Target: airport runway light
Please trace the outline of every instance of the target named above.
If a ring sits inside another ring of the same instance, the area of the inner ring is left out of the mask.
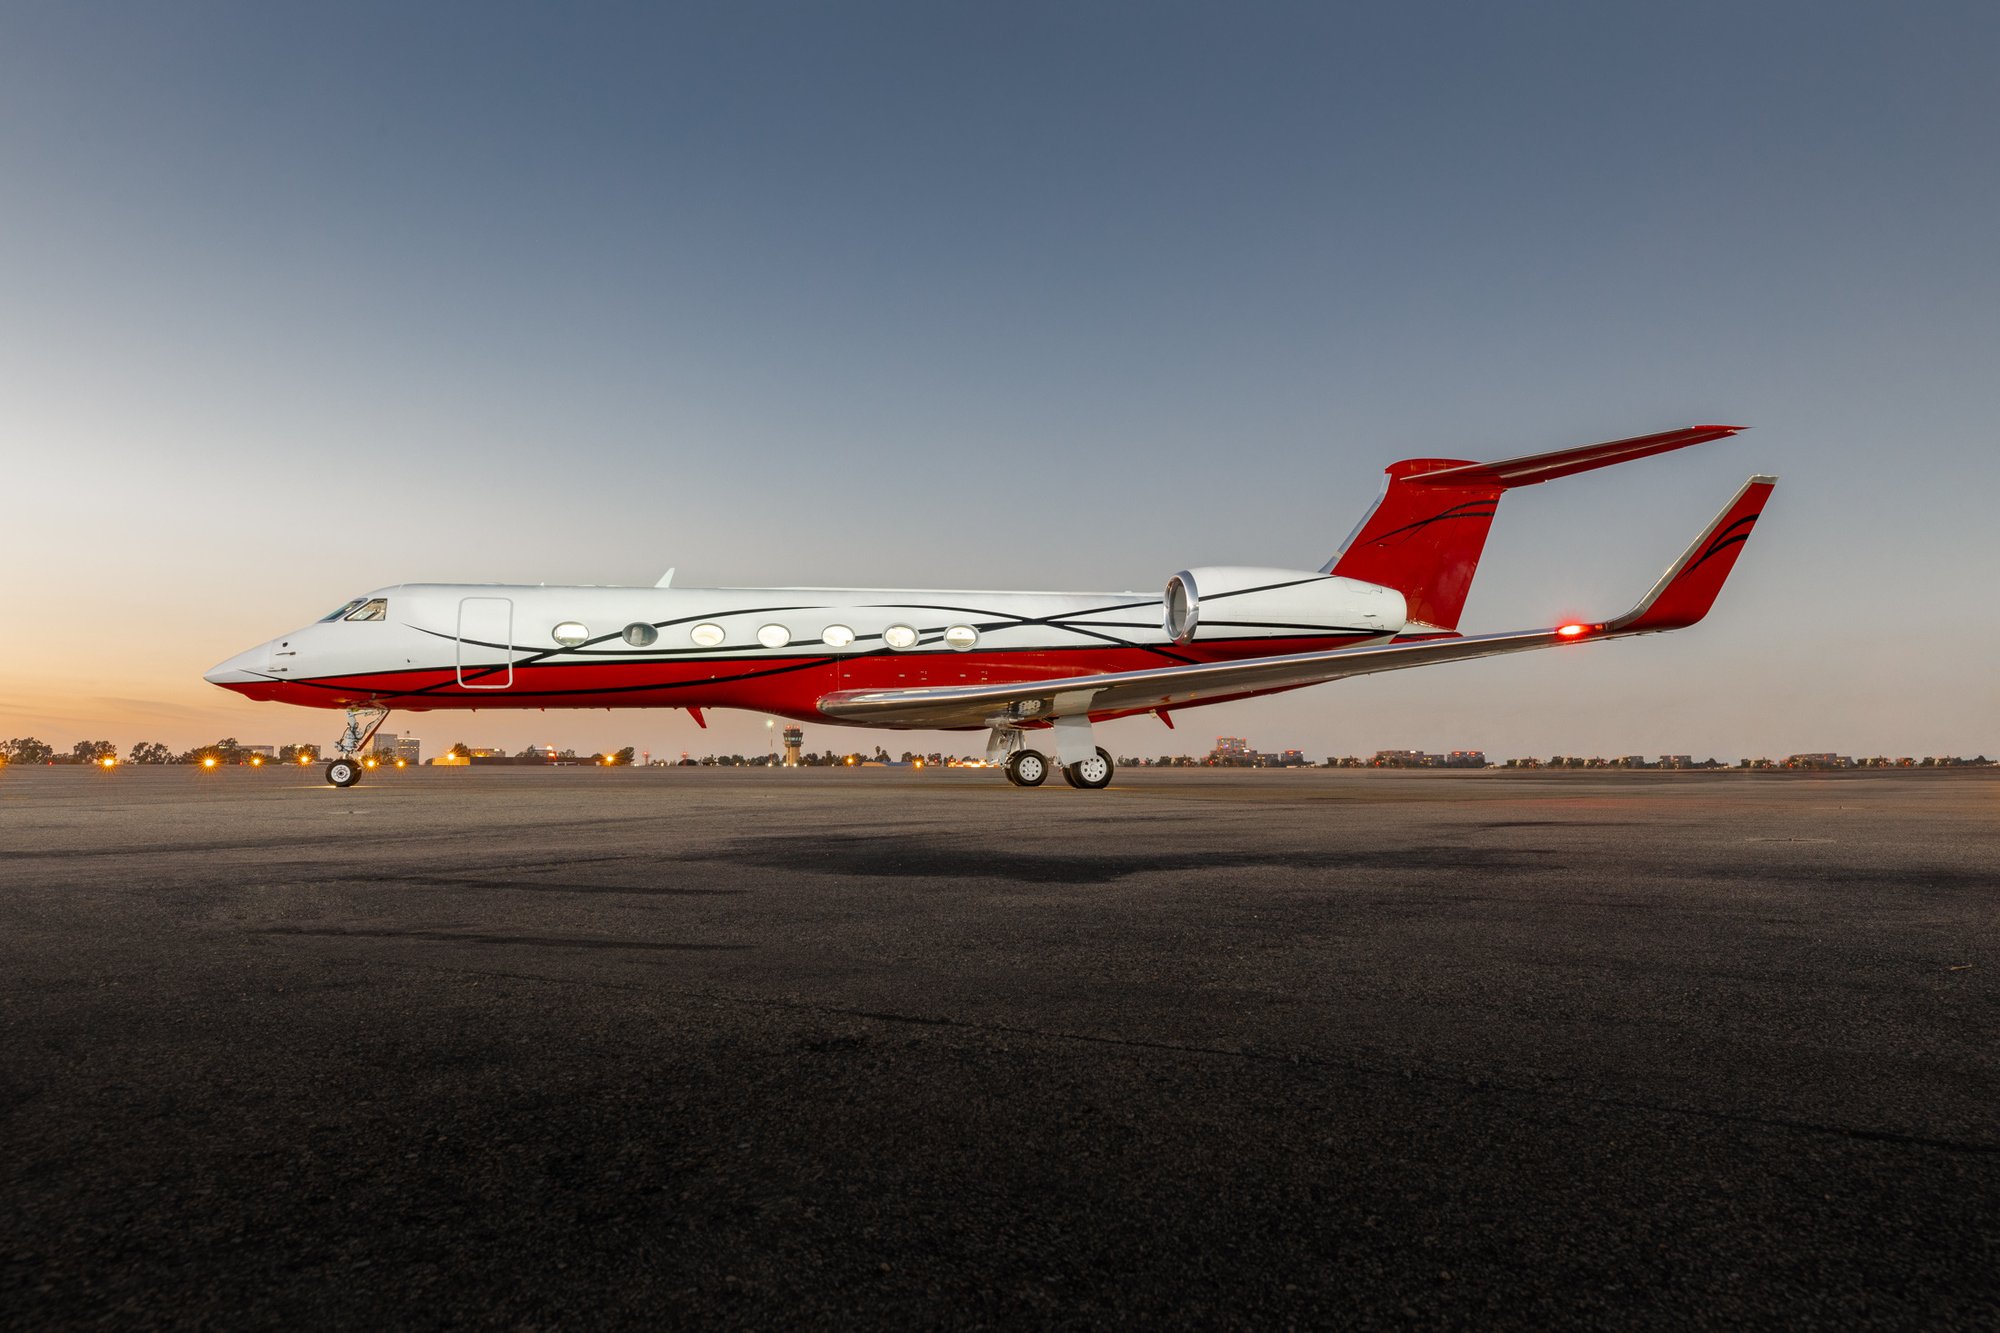
[[[364,761],[364,766],[369,769],[373,769],[377,767],[377,761],[371,757]]]
[[[218,762],[217,758],[213,756],[207,756],[202,761],[203,767],[207,769],[212,769],[216,767]]]
[[[311,759],[309,755],[302,752],[297,757],[298,763],[302,766],[310,765]]]
[[[407,767],[407,761],[399,757],[395,762],[395,766],[398,768],[403,768]]]
[[[261,767],[263,762],[262,756],[253,756],[250,762],[253,767]]]
[[[99,762],[102,767],[107,770],[114,768],[118,760],[113,756],[107,755],[101,757]]]

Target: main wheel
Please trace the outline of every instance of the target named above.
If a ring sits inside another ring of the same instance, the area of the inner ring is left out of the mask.
[[[327,763],[324,772],[326,781],[333,786],[343,788],[350,787],[358,783],[362,775],[362,767],[358,760],[347,758],[337,758]]]
[[[1013,753],[1006,761],[1005,772],[1009,781],[1018,786],[1033,787],[1041,785],[1048,776],[1049,764],[1045,756],[1033,749],[1022,749]]]
[[[1073,787],[1085,789],[1100,789],[1108,785],[1113,775],[1115,768],[1111,755],[1102,747],[1097,747],[1095,755],[1073,764],[1064,766],[1063,773],[1065,780]]]

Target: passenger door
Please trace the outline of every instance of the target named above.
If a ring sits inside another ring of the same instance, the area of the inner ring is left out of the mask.
[[[513,683],[512,602],[509,597],[475,596],[460,599],[457,633],[457,682],[465,689],[506,689]]]

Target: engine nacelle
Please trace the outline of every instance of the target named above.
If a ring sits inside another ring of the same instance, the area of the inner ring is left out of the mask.
[[[1168,580],[1164,596],[1164,629],[1176,643],[1187,644],[1198,639],[1285,638],[1346,634],[1372,636],[1391,635],[1404,629],[1407,610],[1404,594],[1384,586],[1313,572],[1257,567],[1203,567],[1180,572]]]

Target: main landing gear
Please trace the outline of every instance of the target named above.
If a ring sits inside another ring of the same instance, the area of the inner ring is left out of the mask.
[[[1041,752],[1023,747],[1014,751],[1005,761],[1004,772],[1010,782],[1020,787],[1035,787],[1041,785],[1048,777],[1049,763]]]
[[[1038,787],[1046,781],[1052,767],[1058,767],[1070,787],[1095,791],[1110,785],[1116,766],[1109,752],[1093,743],[1088,716],[1055,719],[1052,726],[1059,765],[1053,765],[1047,755],[1026,745],[1024,733],[1008,721],[995,721],[988,741],[988,761],[1001,764],[1009,782],[1020,787]]]
[[[337,788],[351,787],[360,781],[364,767],[359,757],[389,715],[390,709],[378,707],[349,707],[346,711],[347,725],[341,737],[336,743],[337,757],[329,761],[324,768],[325,781]]]

